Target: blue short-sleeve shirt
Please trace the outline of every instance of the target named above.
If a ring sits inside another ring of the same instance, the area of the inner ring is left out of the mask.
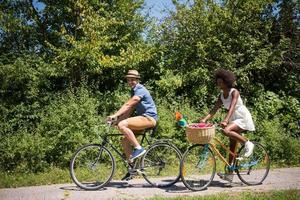
[[[131,91],[131,97],[136,96],[140,97],[141,99],[139,103],[137,104],[136,109],[137,115],[141,116],[148,116],[152,117],[157,121],[158,119],[157,110],[154,102],[149,92],[143,85],[138,83]]]

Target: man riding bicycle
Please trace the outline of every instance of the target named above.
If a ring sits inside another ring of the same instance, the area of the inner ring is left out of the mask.
[[[124,137],[122,140],[122,144],[124,152],[129,163],[132,163],[134,159],[143,155],[147,151],[142,147],[141,147],[135,136],[134,131],[141,131],[150,128],[155,127],[158,119],[157,110],[154,102],[149,92],[143,85],[139,83],[140,76],[137,70],[129,70],[126,76],[127,82],[131,89],[131,98],[114,114],[108,117],[108,121],[118,118],[120,119],[117,125],[120,132],[123,133]],[[128,172],[122,180],[127,179],[130,175]],[[136,110],[136,116],[131,116],[132,111]],[[132,145],[134,149],[132,152]]]

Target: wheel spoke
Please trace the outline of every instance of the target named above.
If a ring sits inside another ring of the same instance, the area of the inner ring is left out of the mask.
[[[174,147],[166,143],[161,143],[159,144],[155,144],[149,147],[148,151],[145,154],[142,160],[142,167],[145,172],[144,177],[151,185],[159,187],[166,187],[171,185],[175,183],[180,178],[179,171],[180,161],[181,155],[179,151]]]
[[[205,189],[211,182],[213,180],[215,173],[215,168],[216,168],[214,155],[210,149],[205,147],[201,145],[194,145],[185,152],[183,156],[180,169],[182,180],[185,186],[190,189],[193,190],[197,191]]]
[[[71,161],[70,168],[72,178],[76,185],[84,189],[89,190],[93,190],[98,189],[102,187],[111,180],[115,167],[114,159],[109,151],[105,147],[101,148],[97,145],[86,145],[78,150],[75,154]]]
[[[270,161],[267,152],[263,146],[258,143],[254,142],[255,146],[252,155],[248,158],[242,159],[237,161],[238,176],[242,182],[248,185],[256,185],[260,184],[264,181],[268,174],[270,166]],[[244,146],[239,150],[239,154],[242,154]]]

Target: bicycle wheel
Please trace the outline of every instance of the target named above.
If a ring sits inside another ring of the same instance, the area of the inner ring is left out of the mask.
[[[180,167],[181,153],[175,146],[171,144],[166,142],[156,143],[150,146],[142,158],[141,163],[141,168],[143,171],[143,176],[147,182],[153,186],[158,187],[168,187],[176,183],[180,179],[180,175],[179,171]]]
[[[70,163],[70,174],[72,179],[76,185],[83,189],[88,190],[94,190],[99,189],[107,184],[111,180],[114,173],[115,167],[115,161],[110,151],[106,148],[96,144],[88,144],[78,149],[74,155]]]
[[[182,180],[185,186],[189,189],[194,191],[198,191],[206,189],[213,179],[215,175],[216,169],[216,163],[214,155],[212,151],[207,144],[203,145],[198,144],[191,147],[185,152],[181,161],[180,170]]]
[[[245,153],[244,146],[242,146],[238,152],[239,158],[242,158],[236,160],[237,175],[242,182],[248,185],[256,185],[260,184],[264,181],[268,174],[270,167],[270,161],[268,153],[262,145],[256,142],[253,142],[255,146],[254,145],[253,154],[249,157],[247,158],[243,157],[244,151]]]

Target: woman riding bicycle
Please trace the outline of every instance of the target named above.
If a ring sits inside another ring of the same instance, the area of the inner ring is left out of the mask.
[[[222,69],[218,69],[215,74],[215,80],[218,87],[222,90],[214,107],[208,115],[204,118],[199,121],[205,122],[214,116],[218,109],[223,105],[228,110],[226,115],[224,119],[220,124],[223,129],[223,133],[230,138],[230,149],[232,152],[236,152],[236,147],[237,141],[245,145],[245,152],[244,156],[248,157],[253,153],[254,144],[241,135],[242,132],[247,130],[250,131],[254,131],[255,127],[250,113],[246,107],[244,106],[238,90],[233,87],[236,79],[234,74],[232,72]],[[228,181],[232,181],[233,176],[231,170],[227,174],[217,173],[221,178]],[[233,157],[230,153],[229,158],[229,164],[232,164]]]
[[[120,117],[121,120],[118,122],[117,126],[121,133],[123,133],[124,137],[122,140],[122,144],[124,152],[129,163],[133,162],[134,159],[143,155],[147,151],[142,147],[141,147],[135,136],[134,132],[137,131],[146,130],[144,129],[155,127],[158,119],[157,110],[154,102],[149,92],[143,85],[139,83],[140,76],[137,70],[129,70],[126,76],[127,82],[131,89],[131,98],[114,114],[108,117],[107,121],[113,119]],[[136,112],[136,116],[130,117],[131,113],[135,110]],[[127,178],[130,174],[128,172],[122,180]],[[132,145],[135,148],[132,152]]]

